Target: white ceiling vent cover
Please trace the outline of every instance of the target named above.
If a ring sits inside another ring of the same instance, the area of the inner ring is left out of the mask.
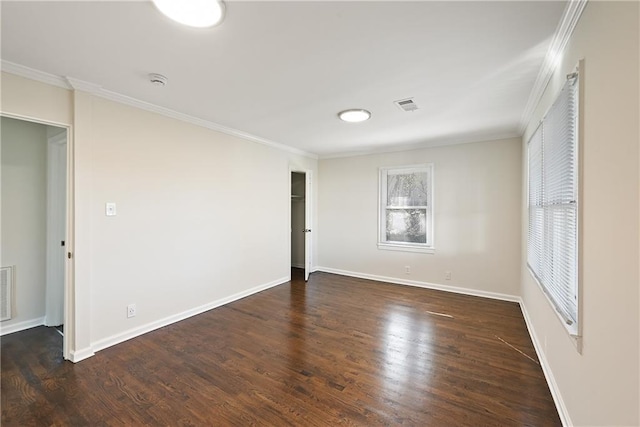
[[[0,321],[10,320],[12,312],[11,308],[13,281],[13,267],[4,267],[0,269]]]
[[[413,98],[409,98],[401,100],[395,101],[393,102],[402,110],[406,112],[411,112],[416,110],[419,108],[415,102]]]

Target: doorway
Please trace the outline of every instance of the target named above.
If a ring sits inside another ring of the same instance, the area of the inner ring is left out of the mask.
[[[290,206],[291,232],[291,267],[297,269],[304,270],[304,280],[307,281],[311,270],[312,224],[311,207],[311,171],[298,171],[292,170],[290,173],[290,186],[291,202]]]
[[[67,230],[68,206],[67,188],[68,128],[3,116],[1,120],[1,170],[2,186],[0,195],[2,224],[0,231],[2,236],[1,267],[11,271],[12,280],[8,284],[10,298],[4,298],[1,304],[9,315],[2,323],[2,334],[17,332],[40,325],[51,327],[52,332],[62,334],[65,319]],[[60,351],[68,359],[67,343],[63,334]]]

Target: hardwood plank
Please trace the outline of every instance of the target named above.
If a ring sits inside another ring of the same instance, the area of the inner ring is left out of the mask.
[[[104,350],[77,365],[61,360],[61,336],[52,328],[41,327],[1,337],[1,397],[3,426],[69,425],[185,425],[361,426],[394,425],[466,426],[557,426],[561,424],[518,306],[512,303],[315,272],[306,284],[298,271],[294,271],[292,281]]]

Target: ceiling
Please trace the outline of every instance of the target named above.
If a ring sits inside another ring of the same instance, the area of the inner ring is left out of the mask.
[[[1,1],[2,60],[58,76],[66,76],[99,85],[103,90],[140,100],[261,139],[325,157],[355,153],[475,141],[519,135],[525,107],[567,3],[552,1],[280,1],[228,1],[223,24],[206,30],[184,27],[166,18],[148,1],[64,1]],[[365,108],[373,113],[368,121],[358,124],[341,122],[336,113],[347,108]],[[393,101],[413,97],[420,109],[404,113]],[[148,73],[161,73],[169,78],[164,88],[150,84]]]

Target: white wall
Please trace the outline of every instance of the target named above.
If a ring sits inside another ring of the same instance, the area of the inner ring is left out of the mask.
[[[360,275],[379,276],[400,280],[443,285],[471,289],[475,292],[514,296],[518,295],[520,247],[521,149],[520,139],[509,139],[401,152],[320,160],[319,208],[320,240],[319,266],[325,269],[344,271]],[[435,254],[427,254],[381,250],[377,248],[378,200],[378,168],[387,166],[408,165],[420,163],[434,163]],[[445,280],[445,271],[452,271],[451,280]],[[411,275],[405,274],[405,266],[410,266]]]
[[[46,183],[47,161],[47,126],[1,117],[1,178],[2,220],[1,258],[0,262],[3,267],[14,265],[13,318],[0,324],[4,333],[42,324],[45,313],[46,273]]]
[[[75,198],[73,213],[75,219],[72,267],[75,278],[75,297],[72,308],[77,328],[71,344],[76,360],[89,356],[93,349],[99,349],[194,312],[203,307],[286,280],[290,273],[290,197],[289,168],[311,170],[317,177],[317,160],[249,141],[100,98],[84,92],[73,92],[3,73],[2,112],[71,125]],[[117,202],[117,217],[105,217],[105,202]],[[126,319],[126,305],[137,303],[137,317]]]
[[[525,144],[541,117],[549,107],[565,80],[565,75],[573,70],[579,59],[584,58],[584,103],[582,137],[582,246],[583,350],[580,354],[526,268],[526,250],[523,246],[522,271],[522,296],[544,359],[550,368],[556,389],[562,400],[561,410],[572,424],[579,426],[628,426],[640,424],[639,363],[640,318],[638,261],[640,256],[639,240],[639,138],[639,6],[637,2],[602,2],[591,1],[587,5],[570,41],[563,58],[523,138]],[[523,245],[526,239],[527,219],[525,194],[523,198]],[[526,175],[522,175],[523,186],[526,186]]]

